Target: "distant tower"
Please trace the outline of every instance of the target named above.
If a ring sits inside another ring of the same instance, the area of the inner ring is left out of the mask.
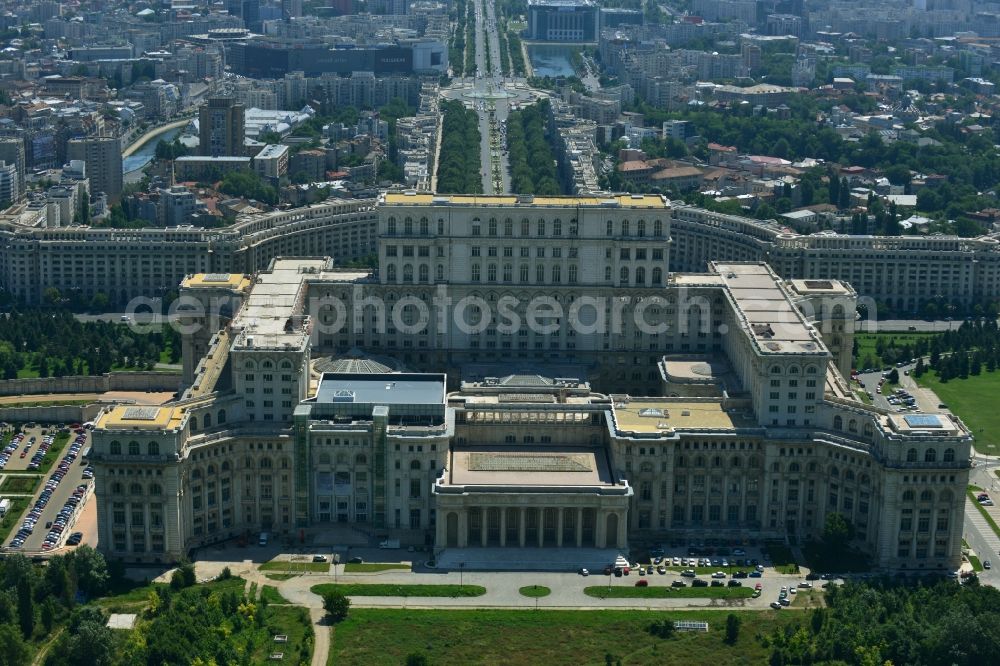
[[[212,156],[244,156],[244,119],[245,109],[232,98],[211,98],[199,109],[200,154]]]

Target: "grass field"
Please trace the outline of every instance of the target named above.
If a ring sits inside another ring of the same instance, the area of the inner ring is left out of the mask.
[[[932,371],[925,374],[917,380],[920,385],[932,389],[953,413],[957,415],[972,432],[975,439],[974,445],[977,451],[991,455],[1000,455],[1000,410],[996,409],[995,399],[1000,392],[1000,372],[984,372],[977,376],[971,376],[967,379],[955,379],[942,383],[937,378],[936,374]]]
[[[42,476],[35,474],[30,475],[16,476],[10,475],[5,478],[0,488],[0,492],[30,494],[34,492]]]
[[[625,587],[612,587],[604,586],[591,586],[584,589],[586,595],[597,598],[615,598],[638,599],[649,598],[653,599],[670,598],[750,598],[753,593],[753,587],[689,587],[677,588],[662,586],[638,587],[633,586]]]
[[[484,595],[486,591],[484,587],[473,585],[457,585],[441,584],[437,585],[423,584],[332,584],[328,583],[315,585],[310,588],[313,593],[322,596],[326,591],[337,590],[348,596],[388,596],[411,597],[475,597]]]
[[[285,560],[272,560],[259,566],[259,570],[264,571],[272,571],[298,573],[307,572],[316,572],[325,573],[329,571],[329,563],[299,562],[293,562]]]
[[[549,596],[551,593],[551,589],[545,586],[535,585],[520,587],[518,592],[523,596],[531,598],[539,598]]]
[[[885,332],[881,333],[859,333],[854,336],[858,347],[858,352],[854,359],[854,367],[861,370],[863,363],[869,355],[875,362],[873,366],[882,367],[886,365],[876,353],[876,346],[880,337],[885,343],[887,348],[892,346],[899,347],[912,344],[921,339],[927,340],[938,334],[930,332],[910,332],[906,333],[894,332]]]
[[[679,612],[602,610],[598,612],[542,610],[441,610],[369,609],[353,608],[347,619],[333,628],[330,665],[399,666],[412,654],[424,654],[434,666],[481,664],[503,664],[507,666],[600,666],[606,663],[606,655],[627,666],[681,665],[690,666],[749,665],[767,664],[770,651],[755,638],[804,618],[798,612],[735,612],[743,627],[734,646],[724,642],[727,611],[695,611]],[[668,640],[649,634],[648,626],[662,619],[708,621],[708,633],[680,632]]]
[[[268,609],[267,630],[270,640],[263,642],[253,653],[251,663],[258,664],[268,663],[269,654],[283,652],[282,664],[292,664],[307,665],[311,663],[312,647],[314,642],[312,626],[307,609],[299,607],[288,606]],[[287,643],[273,643],[273,636],[281,634],[287,636]]]
[[[799,589],[792,599],[791,604],[794,607],[812,608],[825,606],[823,589],[813,589]]]
[[[290,603],[281,594],[276,587],[269,585],[265,585],[261,588],[260,593],[261,599],[274,604],[285,604]]]
[[[410,571],[412,567],[408,564],[380,563],[364,563],[356,564],[348,563],[344,565],[344,573],[369,573],[396,570],[401,570]]]

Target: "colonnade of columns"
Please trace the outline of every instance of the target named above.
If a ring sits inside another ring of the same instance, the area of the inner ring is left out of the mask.
[[[610,509],[589,507],[517,506],[471,506],[442,509],[437,522],[437,543],[439,548],[456,547],[577,547],[624,548],[627,540],[627,509]]]

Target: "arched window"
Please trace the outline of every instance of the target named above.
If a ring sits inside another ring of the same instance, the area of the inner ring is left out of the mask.
[[[423,264],[419,266],[419,280],[421,283],[425,283],[429,282],[429,266]]]
[[[778,365],[774,365],[773,367],[772,365],[770,372],[775,375],[783,373],[782,372],[782,368]]]
[[[441,263],[436,266],[436,281],[440,282],[444,280],[444,267]]]
[[[213,464],[209,464],[207,468],[207,475],[211,477],[215,476],[217,471],[215,465]]]
[[[220,409],[218,413],[217,420],[219,425],[225,424],[227,416],[225,409]]]
[[[346,453],[337,453],[336,460],[337,464],[346,464],[348,461],[348,457]]]
[[[677,460],[676,466],[679,468],[683,468],[686,467],[686,460],[684,456],[679,456]]]
[[[700,468],[705,466],[704,458],[701,456],[697,456],[694,462],[694,466]]]
[[[611,220],[607,220],[606,225],[606,236],[612,236],[613,234],[613,221]]]
[[[832,466],[830,469],[829,474],[832,478],[839,478],[839,470],[836,466]]]
[[[367,459],[365,455],[363,454],[357,454],[355,458],[355,464],[362,465],[368,464],[367,463]]]
[[[654,236],[659,237],[663,235],[663,224],[661,220],[655,220],[654,223]]]
[[[578,279],[578,269],[576,265],[570,265],[568,270],[569,284],[575,284]]]
[[[906,462],[917,462],[917,452],[915,448],[910,448],[907,453],[906,458]]]
[[[546,226],[545,220],[539,219],[537,223],[537,236],[545,236],[545,232]]]
[[[121,455],[122,451],[121,443],[118,441],[112,441],[109,446],[109,450],[111,455]]]
[[[203,422],[204,426],[206,429],[211,427],[212,423],[211,414],[207,413],[203,415]]]
[[[939,501],[944,502],[951,502],[953,498],[952,490],[946,489],[939,492]]]
[[[635,273],[635,284],[638,286],[643,286],[645,283],[645,269],[642,267],[637,267]]]
[[[644,237],[646,229],[646,224],[645,220],[639,220],[637,223],[637,237]]]
[[[817,371],[815,366],[809,365],[811,366],[807,366],[805,372],[810,375],[814,375],[818,372]]]
[[[560,219],[553,220],[553,236],[562,236],[562,223]]]
[[[870,422],[866,422],[863,427],[863,432],[864,436],[869,437],[873,435],[873,428]]]
[[[248,469],[252,469],[255,465],[254,460],[251,456],[247,456],[245,459],[245,465]]]
[[[936,450],[932,448],[930,448],[925,451],[924,462],[936,462],[937,457]]]
[[[192,432],[194,432],[198,430],[198,422],[197,417],[192,416],[190,420],[190,428]]]
[[[629,220],[622,220],[622,236],[630,236],[630,231],[629,227],[630,223]]]
[[[655,286],[662,286],[662,269],[658,267],[652,268],[652,284]]]
[[[386,273],[388,281],[392,282],[396,281],[397,277],[396,266],[393,264],[388,265]]]
[[[504,236],[513,236],[513,221],[509,218],[504,221]]]
[[[800,467],[799,463],[795,462],[793,462],[789,464],[788,472],[798,472],[800,471]]]
[[[530,222],[527,218],[523,218],[521,222],[521,236],[526,237],[530,236]]]
[[[513,268],[512,264],[507,263],[503,265],[503,281],[508,283],[513,281]]]
[[[272,463],[271,458],[265,457],[260,460],[260,465],[261,469],[272,469]]]
[[[420,223],[419,221],[420,234],[425,236],[429,234],[429,222],[427,218],[421,218]]]
[[[627,285],[629,281],[629,268],[624,266],[620,270],[620,283],[623,285]]]
[[[202,479],[202,474],[201,470],[196,468],[192,472],[192,480],[198,480]]]
[[[120,482],[116,482],[112,484],[112,493],[115,495],[119,495],[123,494],[123,487]]]
[[[834,417],[833,425],[834,429],[839,430],[843,430],[843,419],[839,414]]]
[[[158,496],[162,495],[162,488],[158,483],[154,483],[150,485],[150,495],[154,496]]]
[[[854,418],[849,421],[848,428],[850,432],[852,432],[856,433],[857,431],[857,422]]]
[[[421,468],[421,464],[419,460],[415,459],[411,461],[410,465],[410,469],[413,470],[420,470]]]
[[[443,219],[439,219],[437,223],[437,234],[440,235],[444,235],[444,221]]]
[[[224,461],[221,465],[221,472],[224,473],[229,472],[231,468],[229,461]]]
[[[920,502],[932,502],[934,497],[934,493],[929,490],[925,490],[921,492]]]
[[[736,468],[742,467],[741,466],[741,459],[737,457],[733,457],[731,461],[731,467]]]
[[[393,216],[387,219],[387,235],[395,235],[397,228],[396,220]]]
[[[411,264],[405,264],[403,267],[403,283],[413,283],[413,268]]]
[[[137,496],[142,495],[142,486],[137,483],[132,483],[129,487],[129,494]]]
[[[413,231],[413,226],[411,218],[407,217],[404,221],[404,235],[412,235]]]
[[[849,469],[845,471],[844,477],[846,481],[853,481],[855,478],[855,473],[851,470]]]
[[[150,441],[147,446],[148,455],[155,456],[160,454],[159,443],[154,441]]]
[[[327,465],[331,464],[331,458],[330,454],[326,452],[319,453],[319,458],[318,462],[322,465]]]
[[[140,455],[140,446],[139,442],[135,441],[131,441],[129,444],[129,455]]]
[[[755,456],[751,456],[748,461],[748,467],[753,468],[758,468],[760,465],[759,459]]]
[[[494,218],[490,218],[488,225],[488,234],[491,236],[496,236],[498,227],[497,224],[497,220]]]
[[[911,490],[907,490],[903,493],[902,500],[905,502],[913,502],[914,498],[914,492]]]
[[[943,462],[953,462],[955,459],[955,452],[953,448],[949,448],[944,451],[943,458]]]

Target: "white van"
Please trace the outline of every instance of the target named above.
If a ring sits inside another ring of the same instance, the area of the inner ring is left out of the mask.
[[[259,536],[259,540],[258,542],[259,546],[267,546],[269,538],[269,533],[265,532],[261,532]]]

